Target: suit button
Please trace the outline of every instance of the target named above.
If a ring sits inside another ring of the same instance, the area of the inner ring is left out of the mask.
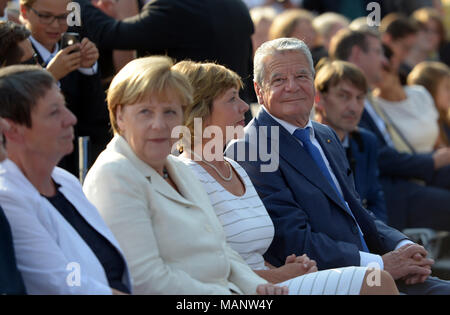
[[[355,226],[353,226],[352,229],[352,233],[356,235],[359,234],[359,231],[357,227]]]

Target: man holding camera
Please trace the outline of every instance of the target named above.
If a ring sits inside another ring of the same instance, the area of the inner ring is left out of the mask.
[[[88,164],[91,165],[99,153],[103,150],[110,139],[108,123],[108,114],[105,102],[105,95],[101,85],[97,62],[99,55],[97,47],[88,38],[77,39],[76,34],[71,34],[70,40],[61,41],[62,35],[68,28],[67,19],[68,15],[67,6],[70,0],[21,0],[20,6],[21,16],[26,26],[32,33],[30,39],[37,54],[39,62],[59,81],[60,87],[66,99],[68,108],[77,116],[78,123],[75,129],[76,138],[82,136],[88,136],[90,143],[90,154]],[[78,176],[78,153],[76,149],[72,154],[62,160],[60,166]],[[60,41],[62,45],[67,45],[67,47],[61,47]]]

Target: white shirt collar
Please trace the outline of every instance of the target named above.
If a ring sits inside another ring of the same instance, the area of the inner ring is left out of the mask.
[[[308,121],[307,125],[303,128],[301,128],[290,123],[280,119],[276,117],[269,113],[269,111],[264,107],[266,106],[262,105],[263,111],[264,109],[269,116],[270,116],[276,121],[283,127],[292,135],[293,135],[296,130],[300,128],[300,129],[304,129],[308,127],[310,127],[310,132],[311,138],[314,138],[315,137],[313,125],[311,120],[308,120]]]
[[[41,57],[44,62],[45,66],[46,65],[55,57],[59,50],[59,44],[57,43],[55,44],[55,48],[53,52],[48,51],[47,48],[46,48],[35,39],[31,36],[29,38],[35,48]]]
[[[345,148],[348,148],[350,146],[349,142],[349,138],[348,133],[344,138],[342,142],[342,146]]]

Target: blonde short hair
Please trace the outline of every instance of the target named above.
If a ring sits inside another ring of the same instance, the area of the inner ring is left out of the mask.
[[[229,89],[234,87],[239,90],[243,88],[243,83],[239,75],[223,66],[212,63],[198,63],[190,61],[182,61],[173,66],[176,70],[186,75],[188,79],[194,88],[193,98],[193,102],[185,108],[184,115],[184,125],[188,127],[191,133],[191,146],[194,142],[194,118],[200,118],[205,119],[211,115],[213,102],[216,98],[221,96]]]
[[[280,38],[286,38],[291,37],[296,27],[300,22],[305,21],[313,22],[314,16],[311,12],[303,9],[289,9],[275,17],[270,28],[269,33],[269,40]]]
[[[172,58],[164,56],[152,56],[133,60],[127,64],[114,78],[107,93],[107,100],[111,124],[114,133],[120,133],[116,118],[116,113],[119,106],[125,106],[137,104],[153,96],[163,101],[167,100],[169,94],[175,94],[184,106],[188,106],[192,101],[192,87],[186,77],[180,73],[174,70]]]

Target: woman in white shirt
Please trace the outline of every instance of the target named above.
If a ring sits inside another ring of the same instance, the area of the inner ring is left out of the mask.
[[[187,61],[183,61],[175,65],[176,69],[187,75],[195,89],[193,103],[185,109],[185,122],[191,136],[182,138],[183,155],[179,158],[194,171],[206,190],[216,213],[224,228],[228,243],[239,253],[258,275],[273,283],[280,283],[289,287],[289,294],[383,294],[398,293],[390,274],[383,271],[379,271],[382,278],[380,287],[370,287],[365,279],[371,270],[361,267],[351,267],[317,272],[316,264],[305,255],[297,257],[293,255],[287,257],[285,265],[276,268],[265,263],[263,255],[271,243],[274,235],[274,226],[263,204],[245,171],[235,161],[223,156],[223,146],[235,136],[234,130],[242,134],[244,125],[244,114],[248,109],[248,105],[239,98],[239,90],[242,86],[242,82],[238,75],[225,67],[214,64],[203,64]],[[209,136],[211,131],[215,132],[213,139]],[[202,137],[197,136],[201,130]]]
[[[79,182],[74,176],[56,166],[62,157],[73,151],[73,127],[77,120],[66,107],[64,99],[53,77],[39,66],[12,66],[0,69],[0,93],[2,97],[0,116],[5,118],[10,127],[5,133],[9,158],[0,164],[0,203],[11,226],[18,268],[22,275],[28,294],[98,294],[131,293],[131,286],[127,265],[119,245],[93,205],[86,199]]]
[[[407,144],[412,152],[421,153],[429,153],[433,151],[437,142],[439,134],[439,127],[438,123],[439,115],[431,95],[424,87],[418,85],[402,86],[399,76],[394,71],[391,67],[387,65],[383,72],[383,78],[373,92],[373,102],[376,108],[382,111],[387,123],[391,125],[396,129],[397,133],[401,135],[403,142]],[[390,49],[385,47],[387,57],[390,53]],[[402,149],[396,145],[397,149]]]

